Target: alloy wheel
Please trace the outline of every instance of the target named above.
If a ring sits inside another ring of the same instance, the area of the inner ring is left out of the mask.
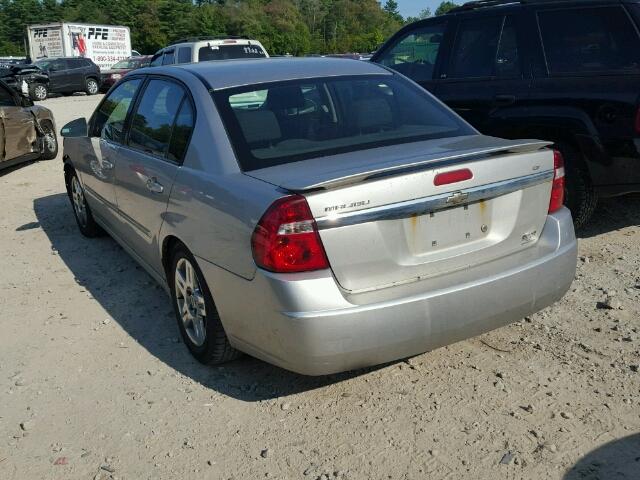
[[[89,80],[87,83],[87,89],[90,95],[91,94],[92,95],[97,93],[98,91],[98,85],[96,81],[94,80]]]
[[[79,223],[84,227],[87,225],[87,213],[85,200],[82,188],[76,176],[74,175],[71,181],[71,193],[74,210]]]
[[[194,267],[189,260],[185,258],[181,258],[176,265],[174,276],[175,288],[175,294],[179,315],[189,340],[196,346],[202,346],[206,339],[206,313],[205,298]]]
[[[46,99],[47,95],[47,91],[45,87],[41,85],[37,85],[34,89],[34,95],[37,101],[38,100],[42,100]]]
[[[45,147],[48,152],[53,152],[56,150],[57,146],[57,141],[54,131],[49,128],[44,128],[44,139]]]

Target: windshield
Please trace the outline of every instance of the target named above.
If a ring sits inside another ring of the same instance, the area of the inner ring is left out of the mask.
[[[403,143],[439,138],[476,134],[475,130],[420,88],[405,80],[391,75],[364,76],[299,80],[220,90],[213,94],[230,136],[241,168],[246,171],[312,158]]]
[[[125,59],[118,62],[111,67],[111,69],[135,69],[143,67],[149,65],[149,60],[144,61],[137,59]]]
[[[47,70],[48,66],[53,62],[50,60],[39,60],[35,62],[32,64],[43,70]]]
[[[204,61],[219,60],[246,58],[266,58],[266,53],[260,46],[246,44],[242,45],[234,44],[222,44],[220,45],[212,45],[203,47],[199,49],[198,58],[200,62]]]

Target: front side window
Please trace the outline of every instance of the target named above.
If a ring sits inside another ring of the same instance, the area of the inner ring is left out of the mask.
[[[192,51],[191,47],[182,47],[178,49],[178,62],[176,62],[180,64],[185,63],[191,63],[192,59]]]
[[[459,25],[453,49],[449,73],[448,78],[460,78],[489,77],[493,75],[497,49],[503,21],[503,17],[482,17],[462,20]]]
[[[123,143],[124,137],[123,133],[125,121],[133,99],[142,81],[141,79],[132,79],[118,85],[104,100],[94,115],[93,125],[91,131],[91,136],[102,138],[119,143]]]
[[[214,91],[214,98],[230,136],[241,168],[246,171],[318,157],[422,140],[476,134],[472,128],[422,89],[403,79],[390,75],[326,78],[272,83]]]
[[[247,44],[243,45],[233,44],[219,44],[217,45],[210,45],[202,47],[198,50],[198,61],[202,62],[204,61],[249,58],[266,58],[266,53],[260,46]]]
[[[445,22],[436,25],[424,26],[409,32],[381,56],[377,63],[390,67],[416,81],[427,81],[432,79],[438,55],[446,26]]]
[[[162,80],[153,79],[147,84],[137,108],[132,117],[129,139],[129,147],[163,158],[167,155],[172,136],[172,130],[176,116],[182,104],[185,93],[182,87],[173,82]]]
[[[623,73],[640,70],[640,44],[637,33],[629,17],[622,6],[612,6],[545,11],[537,13],[549,74],[613,72]]]
[[[156,53],[152,58],[149,65],[152,66],[158,66],[162,64],[162,60],[163,56],[162,53]]]

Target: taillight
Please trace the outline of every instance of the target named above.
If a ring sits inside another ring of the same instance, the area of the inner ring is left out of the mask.
[[[560,209],[563,205],[564,200],[565,178],[564,160],[562,154],[557,150],[553,150],[554,158],[554,175],[551,192],[549,207],[548,212],[552,213]]]
[[[252,235],[252,248],[254,260],[259,267],[273,272],[286,273],[309,271],[329,268],[329,264],[314,220],[305,198],[298,195],[292,195],[276,200],[267,210],[258,223]]]

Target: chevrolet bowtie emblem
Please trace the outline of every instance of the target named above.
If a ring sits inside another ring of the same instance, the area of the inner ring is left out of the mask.
[[[454,193],[446,199],[446,203],[455,205],[459,204],[463,202],[468,198],[469,194],[458,191]]]

